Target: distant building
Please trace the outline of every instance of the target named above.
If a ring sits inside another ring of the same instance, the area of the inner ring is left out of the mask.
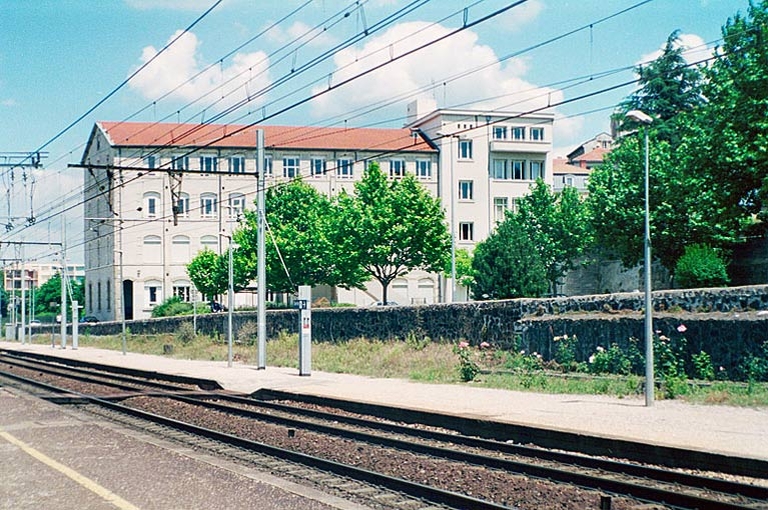
[[[591,172],[591,169],[568,163],[568,160],[564,158],[557,158],[553,160],[553,191],[558,192],[562,191],[566,187],[573,187],[577,189],[581,195],[588,192],[587,188],[588,178]]]
[[[105,320],[125,318],[136,319],[149,317],[154,306],[173,294],[186,301],[200,298],[186,273],[186,264],[204,247],[223,254],[239,212],[254,203],[256,183],[256,130],[255,126],[100,122],[94,125],[81,161],[85,167],[84,198],[85,277],[86,314]],[[412,174],[434,195],[441,199],[457,248],[469,247],[486,238],[516,199],[526,194],[536,177],[552,184],[552,114],[525,115],[513,112],[483,112],[471,110],[420,110],[420,103],[409,104],[409,123],[404,129],[259,126],[265,133],[265,160],[263,164],[268,187],[300,176],[319,191],[333,196],[344,188],[350,192],[368,164],[375,160],[390,179]],[[450,278],[419,271],[391,283],[388,299],[403,304],[425,304],[450,300]],[[373,282],[364,290],[335,289],[337,300],[366,306],[381,299],[379,282]],[[238,305],[249,297],[240,295]]]
[[[18,290],[22,290],[22,281],[25,281],[25,289],[38,288],[49,280],[53,276],[61,271],[61,266],[54,264],[26,263],[23,266],[24,277],[22,279],[22,267],[21,262],[3,267],[4,276],[3,287],[6,291]],[[70,278],[83,279],[85,275],[84,265],[68,265],[66,269],[66,275]]]

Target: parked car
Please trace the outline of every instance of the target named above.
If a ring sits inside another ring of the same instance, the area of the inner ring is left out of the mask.
[[[98,323],[99,321],[98,317],[92,316],[85,316],[78,321],[81,323]]]
[[[379,301],[375,303],[374,302],[374,306],[398,306],[398,303],[393,301],[389,301],[383,302]]]
[[[30,320],[29,323],[30,326],[38,326],[42,324],[40,320],[34,319],[32,320]]]

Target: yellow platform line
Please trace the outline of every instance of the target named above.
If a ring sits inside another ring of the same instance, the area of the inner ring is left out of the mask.
[[[80,474],[74,470],[54,460],[8,433],[4,431],[0,431],[0,436],[11,444],[15,445],[32,457],[65,475],[85,488],[98,495],[121,510],[138,510],[140,509],[88,478]]]

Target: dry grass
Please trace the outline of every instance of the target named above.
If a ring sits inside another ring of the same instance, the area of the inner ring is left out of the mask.
[[[386,378],[398,378],[430,383],[461,383],[459,359],[451,343],[409,339],[401,341],[384,341],[362,338],[340,343],[316,343],[312,345],[312,370]],[[513,353],[489,350],[484,352],[480,359],[483,371],[471,384],[482,387],[553,393],[588,394],[607,394],[621,397],[640,394],[643,380],[638,376],[590,376],[586,374],[566,376],[539,369],[504,369]],[[131,352],[168,356],[175,358],[220,361],[226,361],[228,347],[224,336],[212,337],[199,335],[195,337],[176,334],[138,336],[129,334],[127,338],[127,350]],[[768,383],[743,384],[723,381],[704,388],[693,386],[677,398],[695,403],[760,407],[768,406]],[[298,368],[298,339],[296,334],[280,334],[278,338],[267,341],[267,365]],[[85,334],[80,336],[80,346],[119,350],[123,349],[120,335],[97,337]],[[252,343],[234,343],[233,356],[235,361],[253,365],[257,364],[257,346]],[[50,335],[36,335],[33,343],[50,344]],[[172,346],[172,353],[166,353],[165,345]]]

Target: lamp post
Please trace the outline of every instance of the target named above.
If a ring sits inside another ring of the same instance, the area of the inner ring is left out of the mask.
[[[644,149],[645,154],[644,163],[644,196],[645,200],[644,213],[644,268],[645,290],[645,372],[646,376],[645,395],[645,406],[652,406],[654,402],[654,367],[653,336],[651,284],[651,258],[650,235],[649,190],[649,141],[648,126],[653,122],[653,118],[638,109],[627,112],[626,117],[644,125]]]
[[[450,168],[448,192],[450,193],[450,232],[451,254],[451,285],[450,302],[453,303],[456,299],[456,267],[455,210],[455,196],[457,191],[454,187],[454,169],[453,140],[459,140],[460,136],[456,134],[450,134],[439,131],[435,134],[443,138],[448,137],[449,141],[448,147],[449,151]]]

